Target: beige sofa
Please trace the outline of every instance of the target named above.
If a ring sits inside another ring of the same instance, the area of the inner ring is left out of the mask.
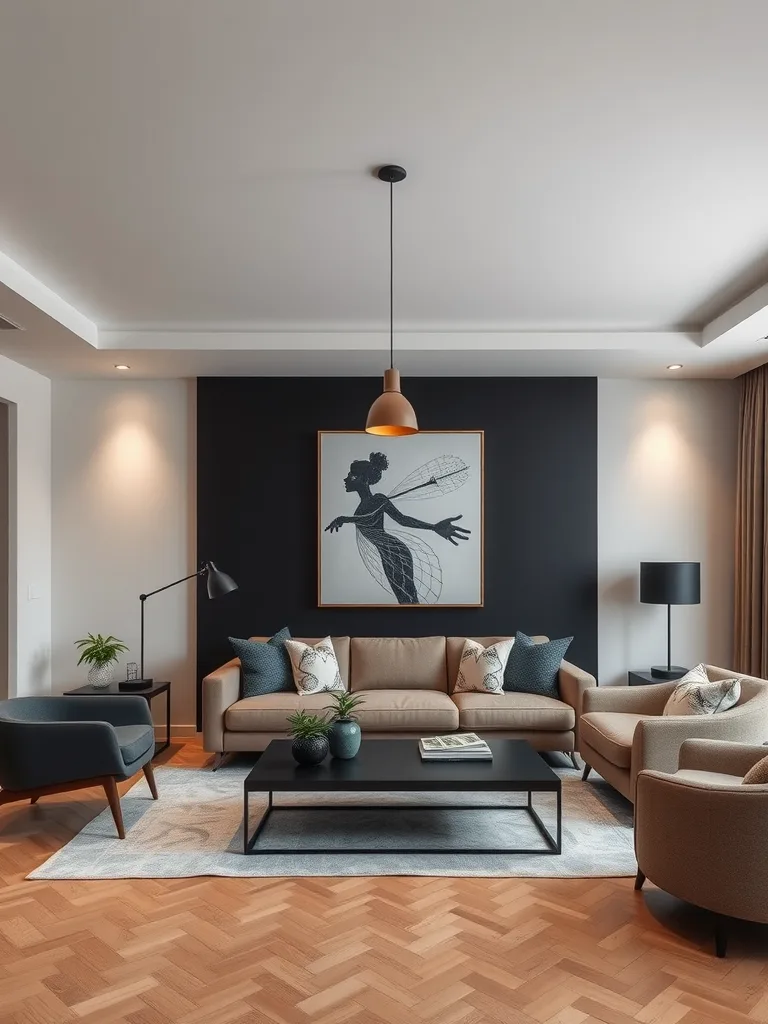
[[[728,679],[738,675],[742,682],[739,702],[730,710],[713,715],[663,716],[664,707],[678,681],[635,687],[626,686],[604,687],[585,693],[582,705],[579,752],[586,763],[584,778],[594,769],[625,797],[634,802],[638,773],[645,769],[667,772],[677,771],[680,748],[686,739],[705,738],[759,744],[768,738],[768,681],[754,677],[741,675],[732,670],[707,665],[707,675],[712,680]]]
[[[366,697],[356,714],[366,737],[381,738],[441,734],[459,730],[475,731],[487,737],[523,738],[538,750],[572,752],[578,749],[577,731],[582,694],[597,683],[592,675],[564,661],[559,670],[559,700],[516,691],[501,694],[465,693],[452,694],[465,637],[388,638],[332,637],[344,686]],[[216,753],[263,750],[272,739],[287,737],[288,716],[300,709],[320,714],[329,704],[329,693],[300,696],[297,692],[284,692],[240,699],[240,662],[237,657],[202,679],[204,749]],[[486,646],[498,642],[502,637],[472,638]],[[321,638],[298,638],[314,644]],[[547,637],[534,637],[536,642],[546,642]]]

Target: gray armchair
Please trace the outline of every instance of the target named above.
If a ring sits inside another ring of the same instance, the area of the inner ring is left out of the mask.
[[[155,800],[157,793],[151,762],[155,745],[154,730],[148,704],[142,696],[120,696],[49,696],[16,698],[0,702],[0,805],[23,799],[36,803],[40,796],[99,785],[104,788],[120,839],[125,839],[117,782],[128,779],[142,769]]]

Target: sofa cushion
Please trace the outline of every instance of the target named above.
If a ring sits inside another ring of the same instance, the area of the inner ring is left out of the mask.
[[[457,677],[461,658],[463,652],[465,639],[471,639],[485,647],[490,646],[503,640],[515,639],[513,636],[458,637],[449,635],[446,639],[446,658],[448,679],[452,688]],[[547,636],[535,636],[531,638],[536,644],[548,641]]]
[[[266,642],[229,637],[230,644],[241,665],[241,682],[240,697],[247,697],[261,695],[273,692],[290,691],[294,689],[293,673],[285,642],[291,636],[288,627],[284,627]]]
[[[346,636],[339,637],[331,637],[331,641],[335,651],[341,677],[343,683],[345,688],[349,689],[349,667],[350,637]],[[292,637],[292,639],[297,640],[309,645],[314,646],[324,638],[320,637]],[[249,640],[265,641],[270,638],[262,637],[250,637]]]
[[[426,735],[456,730],[459,725],[459,714],[457,706],[447,694],[426,689],[376,689],[357,692],[365,699],[355,711],[362,732],[391,731],[415,732]]]
[[[636,726],[639,721],[652,719],[658,716],[613,712],[588,712],[580,716],[580,740],[587,743],[608,761],[618,767],[629,768],[631,763],[632,743]]]
[[[506,664],[504,680],[504,688],[509,691],[532,693],[557,699],[559,698],[559,668],[574,637],[551,640],[545,643],[537,643],[535,639],[517,630],[515,637],[515,641]]]
[[[509,692],[496,693],[456,692],[451,696],[459,711],[459,728],[473,731],[495,730],[534,731],[554,731],[561,732],[572,730],[575,725],[575,712],[571,706],[559,700],[525,693]]]
[[[120,749],[121,754],[126,765],[132,763],[146,753],[150,748],[154,749],[155,741],[154,730],[152,726],[144,725],[126,725],[114,727]]]
[[[322,714],[331,704],[331,692],[323,692],[315,694],[301,695],[294,691],[269,694],[241,699],[230,706],[226,711],[224,717],[225,728],[230,731],[241,732],[289,732],[288,717],[300,709],[312,714]]]
[[[355,691],[381,689],[440,690],[447,694],[446,653],[446,637],[434,637],[408,638],[370,637],[352,637],[350,648],[351,676],[351,689]]]

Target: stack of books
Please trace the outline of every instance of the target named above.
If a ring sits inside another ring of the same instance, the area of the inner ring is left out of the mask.
[[[432,737],[419,739],[419,747],[422,760],[447,761],[492,760],[492,753],[488,744],[474,733],[467,733]]]

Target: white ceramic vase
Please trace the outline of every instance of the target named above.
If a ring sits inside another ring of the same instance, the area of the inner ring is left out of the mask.
[[[93,687],[100,689],[109,687],[113,678],[113,663],[106,663],[108,664],[98,665],[94,664],[90,669],[88,673],[88,684]]]

